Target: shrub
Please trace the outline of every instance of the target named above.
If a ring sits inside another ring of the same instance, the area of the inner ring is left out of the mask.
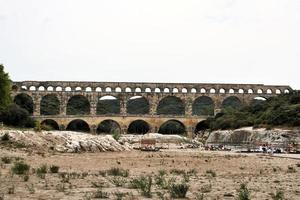
[[[211,170],[207,170],[206,173],[207,174],[213,176],[211,177],[216,177],[217,176],[215,171]]]
[[[178,184],[174,183],[170,185],[169,190],[170,196],[173,198],[185,198],[188,190],[189,188],[189,186],[185,183],[180,183]]]
[[[46,172],[47,174],[47,165],[43,165],[39,167],[36,169],[36,175],[41,178],[44,179],[45,177]]]
[[[111,136],[117,141],[120,139],[121,135],[119,131],[114,131],[113,135]]]
[[[117,176],[128,177],[129,175],[129,170],[125,170],[120,168],[116,168],[114,167],[112,168],[108,170],[107,169],[107,174],[111,176]]]
[[[275,194],[272,193],[271,196],[273,200],[284,200],[284,192],[280,190],[278,192],[277,190]]]
[[[13,167],[11,169],[12,173],[15,174],[21,175],[23,174],[27,174],[29,172],[30,166],[27,164],[21,161],[22,162],[18,162],[14,163]]]
[[[131,182],[132,189],[133,188],[135,188],[139,190],[143,196],[150,198],[152,195],[151,196],[152,181],[152,177],[150,176],[144,177],[146,176],[141,176],[137,178],[134,178]]]
[[[109,197],[108,193],[103,191],[100,189],[98,189],[93,195],[94,198],[100,198],[105,199],[109,198]]]
[[[250,193],[246,185],[247,184],[242,183],[240,186],[239,190],[238,191],[238,200],[250,200]]]
[[[3,157],[2,156],[1,161],[6,164],[10,164],[12,160],[12,158],[10,157]]]
[[[49,168],[50,172],[53,173],[58,173],[59,171],[59,166],[53,165],[52,164]]]

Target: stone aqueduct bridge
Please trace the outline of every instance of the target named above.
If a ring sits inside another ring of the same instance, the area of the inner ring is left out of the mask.
[[[116,121],[119,125],[123,133],[126,133],[130,123],[136,120],[143,120],[149,124],[150,132],[157,132],[160,126],[169,120],[176,120],[182,123],[190,137],[194,132],[195,128],[199,122],[205,120],[208,116],[201,116],[193,114],[193,104],[197,98],[204,96],[209,97],[213,101],[215,113],[219,112],[222,107],[225,100],[230,97],[237,97],[242,104],[249,104],[254,98],[259,97],[267,98],[273,96],[283,93],[287,93],[292,90],[290,86],[282,86],[255,84],[212,84],[190,83],[147,83],[113,82],[75,82],[53,81],[44,82],[34,81],[25,81],[23,82],[14,82],[12,89],[12,98],[21,93],[29,95],[33,101],[33,117],[41,122],[46,119],[51,119],[56,121],[62,131],[64,130],[72,120],[77,119],[83,120],[89,124],[91,132],[95,132],[99,124],[104,120],[110,119]],[[169,96],[173,96],[179,98],[182,102],[184,106],[184,114],[180,115],[157,115],[157,108],[161,100]],[[86,115],[67,115],[67,105],[70,98],[75,95],[81,95],[88,99],[90,106],[90,114]],[[120,100],[120,114],[113,114],[97,115],[96,111],[97,103],[102,96],[113,96]],[[40,115],[40,103],[43,97],[50,94],[56,95],[60,103],[60,113],[57,115]],[[149,114],[131,114],[127,113],[126,106],[129,99],[135,96],[141,96],[147,99],[149,103]]]

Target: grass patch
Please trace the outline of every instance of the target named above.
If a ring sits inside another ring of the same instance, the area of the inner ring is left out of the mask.
[[[213,170],[208,170],[207,169],[206,174],[211,176],[212,177],[216,177],[217,175],[215,171]]]
[[[14,164],[11,169],[12,173],[15,174],[20,175],[27,174],[29,171],[30,167],[31,166],[27,164],[22,161],[20,162],[18,162],[14,163]]]
[[[140,191],[141,195],[147,197],[147,198],[151,198],[152,196],[151,192],[152,186],[152,177],[150,176],[142,176],[132,179],[131,183],[131,187],[134,188],[138,189]]]
[[[188,190],[190,186],[185,183],[177,183],[179,184],[174,183],[170,185],[169,190],[169,191],[171,198],[185,198]]]
[[[106,171],[107,174],[111,176],[115,176],[128,177],[129,175],[129,170],[125,170],[120,168],[114,168],[116,167],[112,168]]]
[[[50,172],[53,173],[58,173],[59,171],[59,166],[53,165],[52,164],[49,168]]]
[[[246,184],[244,183],[243,182],[240,186],[240,188],[238,190],[238,200],[250,200],[250,191],[248,189]]]

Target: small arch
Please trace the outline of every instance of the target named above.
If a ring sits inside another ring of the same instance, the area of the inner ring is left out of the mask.
[[[172,93],[178,93],[179,92],[178,88],[173,88]]]
[[[28,111],[29,114],[33,114],[33,109],[34,105],[32,97],[27,94],[23,93],[21,93],[17,95],[14,98],[14,103],[21,107],[22,108]]]
[[[132,92],[131,88],[127,87],[125,88],[125,92]]]
[[[164,98],[163,98],[159,103],[157,107],[157,114],[160,115],[184,115],[185,113],[185,106],[183,102],[180,98],[173,96],[168,96]]]
[[[40,114],[43,115],[58,115],[60,112],[60,102],[56,95],[54,94],[47,94],[49,95],[45,95],[41,100],[40,105]]]
[[[76,86],[75,91],[81,91],[83,89],[81,87],[77,87]]]
[[[105,92],[112,92],[112,91],[111,87],[106,87],[105,90]]]
[[[240,94],[244,94],[244,90],[243,89],[239,89],[238,92]]]
[[[146,88],[145,91],[147,93],[151,93],[151,88]]]
[[[45,119],[47,120],[43,120],[41,123],[42,126],[46,126],[50,128],[52,130],[59,130],[59,126],[57,122],[55,120],[49,119]]]
[[[27,90],[27,87],[23,85],[22,87],[21,85],[21,90],[27,91],[25,90]]]
[[[90,114],[90,103],[88,99],[84,96],[80,95],[75,95],[70,98],[67,104],[67,115],[86,115]]]
[[[211,88],[210,91],[211,94],[215,94],[216,92],[217,91],[213,88]]]
[[[206,89],[205,88],[201,88],[200,91],[200,93],[203,93],[201,94],[206,93]]]
[[[230,88],[232,89],[229,89],[229,94],[234,94],[235,93],[234,89]]]
[[[58,86],[58,88],[57,86],[55,90],[59,92],[63,90],[62,87]]]
[[[47,91],[53,91],[54,90],[53,86],[49,86],[47,89]]]
[[[38,89],[38,91],[45,91],[45,87],[43,86],[39,86]]]
[[[267,89],[267,94],[272,94],[274,92],[270,89]]]
[[[281,94],[282,93],[280,89],[276,89],[275,93],[277,94]]]
[[[85,90],[87,92],[92,92],[92,88],[90,87],[86,87]]]
[[[155,92],[154,90],[155,93],[160,93],[161,92],[160,88],[155,88]]]
[[[119,114],[120,112],[120,100],[113,96],[102,96],[99,100],[97,104],[97,106],[96,111],[97,115],[114,114]]]
[[[102,92],[102,89],[100,87],[96,87],[95,91],[98,92]]]
[[[241,107],[241,102],[239,98],[234,96],[230,96],[226,98],[222,103],[222,107],[225,108],[230,108],[237,109]]]
[[[65,91],[68,92],[72,91],[71,87],[67,87],[66,86]]]
[[[285,94],[289,94],[291,92],[287,89],[285,89],[284,92]]]
[[[31,91],[36,91],[36,87],[34,86],[30,86],[29,89]]]
[[[225,89],[223,88],[222,87],[219,91],[220,94],[225,94]]]
[[[181,135],[186,134],[186,128],[183,123],[177,120],[169,120],[167,121],[160,126],[158,133],[165,134],[177,134]]]
[[[131,97],[127,102],[127,113],[130,114],[148,114],[150,109],[149,102],[145,97],[139,96],[133,96],[135,97]]]
[[[121,131],[121,128],[118,122],[117,122],[113,120],[107,119],[109,120],[105,120],[100,123],[97,128],[97,134],[114,134],[119,133],[120,135]]]
[[[248,89],[248,94],[253,94],[254,93],[253,89]]]
[[[168,88],[164,88],[164,93],[169,93],[170,91],[170,89]]]
[[[262,89],[258,89],[257,92],[257,94],[262,94],[263,92],[263,90]]]
[[[192,88],[191,91],[191,93],[197,93],[197,90],[194,88]]]
[[[120,87],[116,87],[115,90],[115,92],[119,93],[123,91],[122,90]]]
[[[11,89],[13,90],[11,91],[17,91],[18,90],[18,86],[17,85],[13,85]]]
[[[209,97],[205,96],[200,96],[202,97],[198,97],[193,103],[192,107],[192,111],[193,115],[214,115],[214,104],[213,100]]]
[[[76,120],[71,121],[68,125],[66,129],[68,131],[86,132],[88,133],[90,132],[90,128],[88,124],[88,123],[83,120],[79,119],[76,119]]]
[[[187,93],[188,89],[187,91],[187,88],[182,88],[181,92],[183,93]]]
[[[148,123],[146,121],[142,120],[136,120],[132,122],[131,122],[128,128],[127,133],[132,134],[145,134],[149,132],[150,131],[150,127]]]
[[[141,88],[137,87],[135,90],[136,93],[140,93],[141,92]]]

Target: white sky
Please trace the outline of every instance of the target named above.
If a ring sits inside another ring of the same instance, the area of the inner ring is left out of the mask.
[[[163,82],[200,82],[284,84],[289,85],[296,89],[300,89],[300,0],[167,0],[33,0],[0,0],[0,63],[4,64],[13,80],[71,80],[94,81],[132,81]]]

